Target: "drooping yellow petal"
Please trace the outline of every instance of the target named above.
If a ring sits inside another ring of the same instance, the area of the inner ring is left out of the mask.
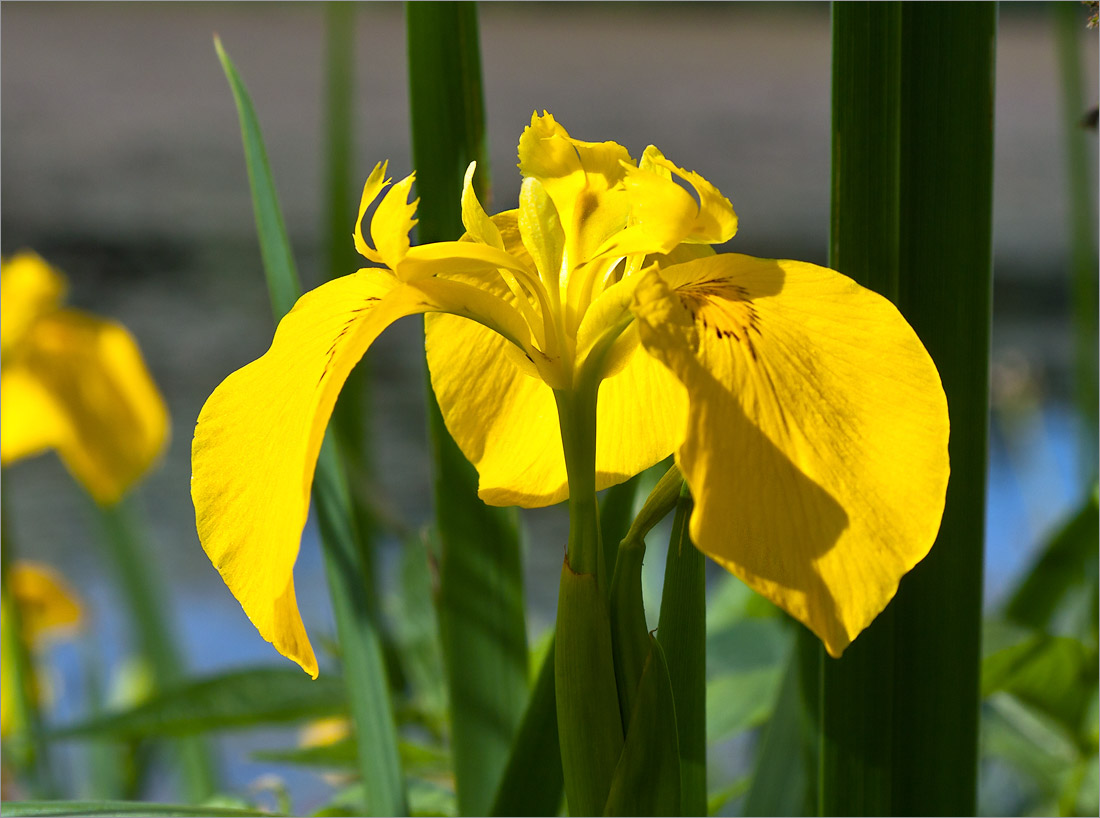
[[[702,550],[811,628],[836,657],[893,597],[901,577],[928,553],[938,530],[948,475],[946,402],[935,367],[915,334],[890,302],[833,271],[803,263],[724,254],[650,273],[636,291],[634,308],[643,345],[681,379],[690,396],[689,429],[676,458],[696,498],[690,534]]]
[[[265,355],[227,377],[207,401],[199,417],[192,449],[192,493],[199,536],[205,551],[261,635],[315,678],[319,670],[295,601],[292,572],[308,510],[311,484],[324,432],[338,394],[349,373],[381,331],[397,319],[433,308],[432,302],[414,287],[401,284],[387,271],[369,269],[329,282],[303,296],[280,323],[271,346]]]
[[[0,420],[0,454],[4,463],[55,447],[65,465],[97,502],[107,505],[118,501],[126,490],[147,471],[166,446],[169,431],[167,410],[131,335],[122,326],[67,308],[49,313],[30,326],[0,375],[3,410]]]
[[[31,252],[22,252],[0,263],[0,348],[5,359],[37,319],[57,309],[66,289],[65,280],[37,255]]]

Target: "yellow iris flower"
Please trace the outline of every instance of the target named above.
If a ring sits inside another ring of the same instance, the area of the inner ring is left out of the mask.
[[[52,636],[60,636],[80,625],[83,615],[79,600],[75,593],[61,577],[47,565],[19,560],[12,565],[8,585],[11,595],[11,603],[18,607],[22,643],[32,650],[41,646]],[[14,652],[17,648],[16,637],[7,623],[0,623],[2,638],[2,661],[0,665],[0,735],[7,736],[23,728],[19,721],[18,693],[14,676],[16,661]],[[38,691],[37,681],[32,680],[31,688]]]
[[[292,571],[308,509],[311,481],[325,428],[344,379],[380,332],[402,316],[424,313],[430,379],[448,429],[479,474],[479,495],[488,504],[536,507],[559,502],[569,494],[558,413],[559,401],[587,393],[596,401],[595,488],[619,483],[673,453],[696,501],[689,528],[696,546],[811,628],[835,657],[887,605],[903,575],[928,553],[939,527],[948,475],[946,401],[935,366],[915,334],[890,302],[834,271],[805,263],[715,253],[709,246],[732,238],[738,221],[728,199],[698,174],[679,168],[650,146],[636,163],[620,144],[576,141],[551,115],[534,116],[518,147],[522,183],[518,209],[488,216],[473,193],[471,164],[462,195],[463,239],[410,247],[416,202],[408,203],[413,175],[393,185],[374,210],[368,244],[360,222],[387,184],[384,164],[376,167],[365,186],[353,240],[359,252],[375,265],[306,293],[279,325],[268,353],[231,375],[213,393],[199,416],[193,446],[192,492],[201,544],[261,634],[315,677],[318,667],[296,606]]]
[[[167,410],[132,336],[120,325],[77,310],[60,307],[66,286],[62,277],[36,254],[24,252],[0,263],[2,363],[0,370],[0,460],[4,465],[54,448],[68,469],[98,503],[108,505],[116,502],[162,453],[169,433]]]

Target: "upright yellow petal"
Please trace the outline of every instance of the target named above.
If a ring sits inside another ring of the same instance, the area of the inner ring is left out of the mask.
[[[810,627],[836,657],[894,596],[900,578],[927,554],[939,529],[948,474],[946,402],[935,367],[917,337],[891,303],[836,272],[800,262],[763,260],[727,254],[693,261],[650,274],[636,291],[634,307],[643,344],[684,382],[691,400],[687,436],[676,457],[696,499],[690,534],[702,550]]]
[[[19,606],[21,623],[26,643],[33,648],[45,635],[74,628],[81,623],[83,613],[79,598],[66,581],[51,567],[42,563],[26,561],[18,561],[13,564],[9,585],[15,604]]]
[[[54,311],[36,321],[27,331],[20,344],[17,357],[6,363],[0,378],[3,408],[0,452],[4,464],[50,447],[56,448],[65,465],[98,503],[110,504],[118,501],[126,490],[144,474],[164,449],[169,433],[167,410],[131,335],[121,326],[72,309]]]
[[[64,279],[36,254],[24,251],[7,260],[0,262],[0,348],[5,359],[13,348],[25,335],[34,322],[57,308],[66,288]]]
[[[420,290],[399,283],[387,270],[365,270],[330,282],[304,295],[280,323],[269,351],[262,357],[229,376],[211,395],[199,416],[192,448],[192,494],[199,537],[207,554],[261,635],[315,678],[319,670],[296,604],[292,573],[308,511],[311,484],[324,432],[340,389],[351,370],[380,332],[399,318],[433,308]]]
[[[727,241],[735,235],[737,228],[737,217],[729,200],[713,185],[697,173],[681,168],[670,161],[654,146],[649,146],[644,152],[638,168],[643,172],[654,172],[670,180],[674,174],[691,186],[699,200],[696,216],[684,240],[692,243],[717,244]]]
[[[567,261],[570,270],[590,260],[608,237],[625,226],[629,208],[624,187],[620,184],[626,172],[624,165],[632,165],[633,161],[625,148],[614,142],[591,143],[573,139],[551,114],[535,115],[521,137],[518,149],[520,171],[524,176],[537,179],[553,202],[564,230]]]

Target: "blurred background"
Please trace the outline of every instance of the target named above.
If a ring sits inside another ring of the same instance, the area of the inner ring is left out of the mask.
[[[114,318],[134,332],[173,413],[173,441],[161,467],[136,491],[133,503],[147,524],[191,671],[283,660],[256,633],[203,554],[195,534],[189,490],[189,442],[199,408],[220,379],[265,351],[273,330],[261,266],[236,113],[211,40],[218,33],[251,90],[305,287],[321,283],[323,7],[304,3],[43,4],[4,3],[0,33],[0,248],[5,256],[30,247],[69,276],[71,305]],[[550,110],[577,139],[622,142],[636,158],[652,142],[675,162],[701,173],[731,199],[741,220],[729,249],[825,264],[829,218],[830,33],[828,4],[486,4],[481,6],[481,39],[494,196],[490,211],[514,206],[518,193],[515,145],[533,110]],[[1084,495],[1097,463],[1093,439],[1074,409],[1068,174],[1058,49],[1048,5],[1002,5],[997,60],[995,164],[992,426],[987,524],[986,603],[994,605],[1030,561],[1043,538]],[[91,505],[52,454],[5,470],[5,507],[20,554],[57,566],[87,601],[90,623],[87,639],[108,667],[121,667],[132,645],[99,550]],[[383,335],[372,351],[376,498],[388,515],[415,529],[431,517],[419,321],[408,318]],[[369,2],[357,13],[356,183],[382,158],[397,179],[411,171],[402,5]],[[552,625],[565,523],[561,508],[525,514],[531,635]],[[308,529],[296,572],[300,606],[310,632],[331,632],[331,617],[314,534]],[[226,737],[222,752],[232,784],[243,790],[273,767],[247,761],[248,750],[282,738],[256,730]],[[77,717],[83,700],[73,646],[57,648],[57,721]],[[1087,100],[1097,100],[1097,37],[1085,29],[1083,6],[1079,34]],[[305,808],[322,785],[307,773],[277,768]],[[1095,160],[1084,171],[1089,192],[1096,192]],[[1089,132],[1088,158],[1096,159],[1095,131]]]

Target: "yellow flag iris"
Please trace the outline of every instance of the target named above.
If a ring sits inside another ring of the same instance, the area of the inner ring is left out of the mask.
[[[132,336],[122,326],[77,310],[60,307],[65,285],[63,278],[36,254],[24,252],[0,263],[2,354],[0,373],[0,460],[4,465],[54,448],[68,469],[99,504],[114,504],[142,476],[163,450],[169,435],[167,410]]]
[[[690,530],[696,546],[810,627],[837,656],[890,600],[901,576],[927,554],[939,526],[948,474],[946,402],[935,366],[914,333],[890,302],[836,272],[802,262],[765,260],[711,250],[735,234],[738,221],[729,201],[711,184],[648,147],[636,163],[622,145],[574,140],[551,115],[534,116],[518,143],[522,185],[517,209],[489,216],[474,195],[470,165],[461,198],[465,234],[459,241],[410,246],[416,202],[409,203],[412,175],[392,186],[375,208],[366,240],[361,221],[387,184],[384,164],[376,167],[365,186],[353,241],[361,254],[376,265],[308,292],[281,322],[268,353],[224,380],[201,411],[194,440],[192,493],[203,547],[262,635],[314,676],[318,667],[296,607],[292,574],[320,443],[339,390],[351,369],[382,330],[402,316],[425,313],[430,379],[449,431],[479,472],[479,494],[489,504],[534,507],[560,502],[569,494],[556,397],[596,391],[596,488],[614,485],[673,453],[696,499]]]
[[[12,565],[8,583],[11,599],[4,602],[18,608],[21,634],[16,635],[7,621],[0,623],[2,635],[2,661],[0,665],[0,735],[7,736],[21,729],[15,676],[17,640],[21,640],[27,648],[34,649],[44,644],[50,637],[63,635],[79,626],[83,616],[80,600],[62,577],[47,565],[19,560]],[[37,691],[37,685],[32,676],[31,689]]]

